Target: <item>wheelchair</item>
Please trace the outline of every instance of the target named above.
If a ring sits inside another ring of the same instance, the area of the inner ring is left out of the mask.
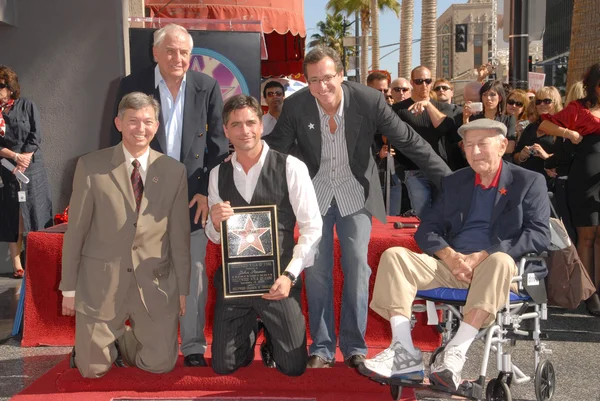
[[[539,255],[527,254],[518,262],[519,274],[511,281],[518,284],[519,294],[510,293],[505,306],[497,312],[495,322],[489,327],[480,330],[476,338],[485,344],[483,358],[480,369],[479,378],[473,381],[463,381],[456,391],[426,383],[419,384],[402,379],[369,377],[373,380],[390,386],[392,400],[400,400],[403,387],[425,388],[460,396],[473,400],[502,401],[512,401],[510,388],[512,384],[521,384],[533,382],[537,401],[550,401],[554,395],[556,383],[556,375],[552,362],[545,357],[553,352],[541,340],[545,338],[540,329],[540,320],[547,320],[547,299],[544,279],[538,279],[535,273],[526,271],[526,267],[534,264],[545,270],[545,254]],[[413,312],[427,312],[430,324],[438,318],[437,311],[441,311],[442,318],[437,324],[442,336],[442,345],[432,353],[430,365],[453,336],[462,318],[468,289],[436,288],[430,290],[418,291],[416,300],[424,300],[425,304],[413,304]],[[527,376],[511,359],[510,348],[516,344],[517,338],[533,338],[534,364],[534,376]],[[493,352],[496,356],[498,376],[486,382],[486,376],[489,359]],[[522,326],[522,322],[533,321],[533,330],[525,330]],[[416,320],[413,315],[412,322],[414,327]]]

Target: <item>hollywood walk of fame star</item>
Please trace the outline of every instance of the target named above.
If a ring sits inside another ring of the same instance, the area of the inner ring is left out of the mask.
[[[309,129],[313,130],[314,128],[314,124],[313,123],[309,123],[308,126]]]
[[[260,237],[262,235],[270,230],[270,227],[256,228],[250,216],[248,216],[245,225],[244,229],[233,230],[229,230],[229,232],[237,236],[241,239],[237,252],[237,255],[239,255],[244,251],[250,247],[253,247],[264,255],[266,253]]]

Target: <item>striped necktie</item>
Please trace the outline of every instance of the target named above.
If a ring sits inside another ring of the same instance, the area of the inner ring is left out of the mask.
[[[142,180],[139,169],[141,163],[136,159],[132,161],[133,168],[134,166],[131,176],[131,181],[136,204],[136,212],[140,213],[139,212],[142,196],[144,190],[144,186]]]

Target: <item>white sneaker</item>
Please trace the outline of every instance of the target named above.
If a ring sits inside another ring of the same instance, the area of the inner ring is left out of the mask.
[[[438,354],[434,362],[431,366],[431,371],[429,377],[432,382],[439,386],[454,390],[455,392],[457,390],[462,381],[461,374],[463,368],[467,357],[456,347],[451,347]]]
[[[363,364],[363,368],[360,372],[371,377],[380,377],[387,378],[402,379],[419,382],[422,382],[424,377],[424,370],[422,354],[420,350],[416,350],[415,355],[409,352],[398,342],[394,342],[386,349],[381,352],[371,359],[366,359]]]

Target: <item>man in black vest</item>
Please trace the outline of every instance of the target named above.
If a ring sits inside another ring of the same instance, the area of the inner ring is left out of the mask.
[[[262,129],[262,114],[259,103],[252,97],[239,94],[229,99],[224,105],[223,114],[224,131],[235,150],[232,159],[216,167],[210,173],[208,192],[209,196],[210,218],[206,230],[207,236],[215,243],[220,243],[220,224],[234,215],[231,207],[265,205],[277,205],[277,215],[280,261],[286,268],[267,294],[260,297],[236,298],[224,298],[221,269],[215,273],[214,281],[217,297],[213,323],[212,366],[216,373],[228,374],[250,363],[254,358],[254,345],[256,341],[256,317],[260,317],[265,327],[267,343],[260,348],[264,358],[266,347],[278,370],[289,376],[300,376],[305,370],[308,358],[306,343],[305,323],[300,304],[301,285],[298,279],[302,270],[313,264],[322,229],[322,221],[315,192],[306,165],[295,157],[282,154],[272,150],[261,139]],[[299,227],[300,236],[296,246],[294,240],[294,228],[297,222]]]

